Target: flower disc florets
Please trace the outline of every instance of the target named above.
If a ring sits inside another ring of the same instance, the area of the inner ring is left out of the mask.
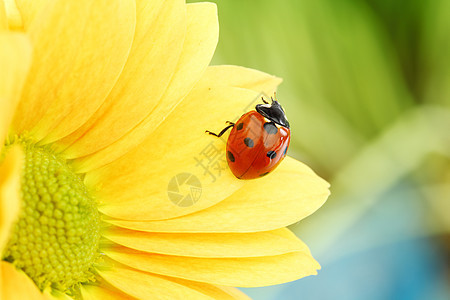
[[[100,224],[99,215],[94,199],[90,196],[82,180],[71,168],[64,159],[59,157],[46,147],[40,147],[28,142],[20,141],[25,150],[25,159],[21,185],[22,199],[22,205],[19,217],[11,235],[7,248],[4,253],[3,259],[11,262],[32,278],[41,290],[50,285],[62,291],[66,291],[76,284],[90,280],[93,276],[91,269],[99,255]]]

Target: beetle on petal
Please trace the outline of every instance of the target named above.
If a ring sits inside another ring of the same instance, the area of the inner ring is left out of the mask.
[[[232,128],[227,141],[226,154],[228,164],[233,174],[240,179],[252,179],[265,176],[277,167],[285,157],[290,141],[290,126],[283,109],[277,100],[271,98],[272,102],[270,104],[262,98],[263,104],[256,105],[255,110],[249,112],[241,116],[236,123],[227,121],[228,125],[218,134],[208,131],[205,132],[220,138],[228,129]]]

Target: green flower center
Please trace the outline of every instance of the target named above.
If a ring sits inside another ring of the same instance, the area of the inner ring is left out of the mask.
[[[93,279],[92,267],[99,257],[100,221],[96,203],[90,195],[81,178],[71,168],[67,161],[57,156],[47,147],[40,147],[29,142],[20,140],[15,142],[22,144],[25,150],[25,160],[21,183],[22,201],[21,213],[12,233],[3,258],[24,271],[36,284],[42,290],[49,286],[67,293],[75,284],[88,281]]]

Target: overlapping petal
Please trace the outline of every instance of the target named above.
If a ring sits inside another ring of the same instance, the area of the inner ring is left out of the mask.
[[[107,221],[115,225],[129,229],[153,232],[254,232],[272,230],[292,224],[308,216],[320,207],[329,195],[328,184],[314,173],[306,166],[299,162],[287,157],[283,163],[271,174],[258,180],[246,181],[244,186],[219,203],[209,208],[190,214],[181,217],[164,220],[152,221],[129,221],[112,219]],[[263,188],[271,185],[277,188]]]
[[[78,160],[79,171],[85,172],[104,165],[116,159],[137,146],[151,133],[156,130],[161,123],[174,108],[186,95],[200,78],[204,71],[207,67],[214,52],[218,38],[218,25],[216,7],[210,3],[187,4],[187,24],[186,35],[182,51],[176,68],[167,89],[159,101],[154,94],[148,99],[141,99],[134,97],[140,101],[131,101],[135,106],[144,101],[158,102],[149,115],[138,125],[127,133],[126,135],[104,149],[84,158]],[[88,139],[83,139],[75,142],[75,144],[64,152],[64,155],[71,158],[77,157],[88,153],[82,146],[83,144],[96,145],[97,141],[93,142]],[[147,77],[135,78],[135,80],[148,85],[148,81]],[[60,142],[63,144],[70,142],[75,137],[72,135]],[[108,136],[111,142],[118,138],[118,136]],[[130,90],[130,93],[137,93],[136,91]],[[91,145],[89,149],[94,149]],[[97,145],[95,149],[100,149]]]
[[[266,232],[248,233],[198,233],[194,234],[188,233],[153,233],[115,228],[105,232],[104,236],[115,243],[134,249],[146,252],[170,255],[197,257],[247,257],[270,256],[305,250],[308,247],[300,241],[292,232],[284,228]]]
[[[207,287],[213,288],[217,288],[221,290],[231,297],[231,299],[238,300],[250,300],[251,298],[249,297],[244,293],[238,289],[233,287],[222,286],[214,285],[207,285]],[[194,284],[193,284],[194,286],[196,285]]]
[[[223,116],[234,116],[239,117],[245,103],[252,103],[257,97],[257,93],[249,90],[234,88],[213,88],[203,87],[194,89],[177,107],[166,119],[139,147],[129,152],[118,160],[103,167],[86,174],[85,183],[89,188],[102,187],[95,193],[101,204],[100,210],[109,216],[133,220],[147,220],[164,219],[187,214],[211,206],[230,195],[245,183],[237,180],[226,166],[226,162],[222,161],[220,176],[216,176],[215,181],[198,163],[195,158],[200,155],[203,149],[211,145],[217,149],[217,154],[224,158],[225,148],[225,143],[221,140],[205,134],[205,129],[217,129],[223,127],[224,121]],[[201,184],[201,197],[194,205],[186,207],[176,205],[168,198],[167,187],[172,178],[181,173],[187,173],[192,174],[198,178]]]
[[[15,0],[2,0],[3,5],[5,13],[7,28],[11,30],[16,30],[20,31],[23,27],[22,26],[22,18],[17,6]]]
[[[0,30],[4,30],[8,29],[8,22],[5,7],[3,1],[0,1]]]
[[[232,298],[220,289],[208,289],[205,284],[196,284],[196,288],[188,281],[183,282],[172,280],[168,277],[163,276],[140,271],[123,266],[120,266],[116,263],[114,267],[106,270],[99,270],[99,274],[112,285],[126,293],[139,299],[146,299],[150,294],[155,299],[228,299]]]
[[[50,141],[71,133],[87,120],[99,107],[113,87],[127,59],[134,33],[135,19],[135,1],[117,0],[81,1],[66,1],[60,0],[50,2],[45,8],[40,10],[28,28],[28,33],[32,41],[34,52],[34,57],[14,121],[14,128],[17,133],[30,132],[37,141],[46,137]],[[60,14],[65,11],[70,11],[70,14]],[[84,84],[79,84],[81,78]]]
[[[10,124],[19,100],[22,88],[31,63],[32,52],[30,42],[24,34],[3,32],[4,33],[0,33],[0,75],[0,145],[3,145],[4,140],[9,130]]]
[[[46,299],[33,282],[26,274],[21,271],[16,269],[13,265],[4,261],[0,261],[1,269],[0,268],[1,275],[0,294],[2,299],[17,299],[38,300],[42,300]]]
[[[18,146],[14,146],[7,152],[6,156],[0,165],[0,255],[8,240],[13,223],[17,219],[21,203],[20,192],[20,177],[23,161],[23,150]]]
[[[111,258],[121,263],[136,269],[157,274],[201,282],[229,286],[250,287],[272,285],[295,280],[309,275],[316,274],[320,266],[314,259],[309,252],[296,252],[274,256],[243,258],[203,258],[171,256],[156,254],[150,254],[118,246],[116,248],[105,250],[105,254]]]
[[[196,159],[205,147],[214,147],[218,153],[224,153],[224,142],[204,134],[204,130],[213,129],[220,130],[223,126],[223,116],[227,115],[232,119],[236,119],[247,110],[258,102],[261,92],[252,92],[245,89],[225,87],[214,88],[213,81],[202,78],[195,88],[164,121],[137,149],[129,152],[118,160],[104,167],[87,174],[86,181],[87,185],[96,186],[101,180],[103,184],[98,196],[101,201],[104,199],[102,211],[110,216],[127,219],[142,219],[147,220],[168,218],[190,213],[212,205],[229,195],[244,183],[235,180],[226,167],[217,179],[213,177],[200,166]],[[164,189],[155,188],[162,186],[167,186],[172,177],[183,172],[194,174],[199,178],[202,184],[202,199],[196,205],[189,207],[179,207],[170,202]],[[247,87],[271,91],[275,89],[280,80],[273,76],[243,68],[231,67],[225,67],[229,73],[240,74],[240,78],[246,78]],[[103,152],[101,156],[95,155],[75,162],[75,166],[84,171],[87,166],[92,167],[99,163],[97,159],[103,164],[115,154]],[[129,192],[120,196],[126,184],[128,190],[140,191],[138,196]],[[223,73],[220,67],[213,69],[208,74]],[[131,186],[141,187],[131,190]],[[215,79],[219,75],[212,75]],[[133,168],[133,172],[126,172]],[[125,174],[133,176],[127,178]],[[226,190],[220,186],[227,186]],[[250,78],[256,78],[253,82]]]
[[[50,0],[8,0],[8,2],[14,2],[17,9],[18,13],[20,13],[21,27],[24,31],[28,30],[28,28],[40,11],[44,9],[48,4]]]
[[[249,299],[245,294],[234,288],[214,285],[180,279],[181,278],[168,277],[140,271],[122,266],[119,267],[117,263],[113,263],[117,268],[104,271],[100,271],[100,274],[113,285],[126,291],[131,289],[130,295],[142,294],[141,290],[149,295],[151,291],[149,289],[153,290],[152,297],[155,299],[205,299],[228,300]],[[130,282],[137,278],[153,285],[144,289],[136,287],[136,283]],[[156,286],[159,282],[160,286]],[[145,296],[139,298],[147,298]]]
[[[180,58],[186,33],[186,6],[183,0],[169,1],[153,1],[137,0],[137,22],[136,33],[130,55],[121,75],[107,99],[96,113],[79,129],[60,143],[69,145],[76,141],[67,152],[67,157],[76,157],[86,155],[104,148],[124,135],[143,120],[158,104],[164,92],[167,88]]]

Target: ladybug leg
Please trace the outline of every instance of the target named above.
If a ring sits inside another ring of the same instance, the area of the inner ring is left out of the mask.
[[[226,121],[226,123],[231,125],[235,125],[235,123],[230,121]]]
[[[228,121],[227,122],[227,123],[231,124],[226,127],[218,134],[212,132],[207,130],[205,132],[211,135],[213,135],[217,137],[221,137],[227,130],[235,126],[235,124],[231,122]]]

